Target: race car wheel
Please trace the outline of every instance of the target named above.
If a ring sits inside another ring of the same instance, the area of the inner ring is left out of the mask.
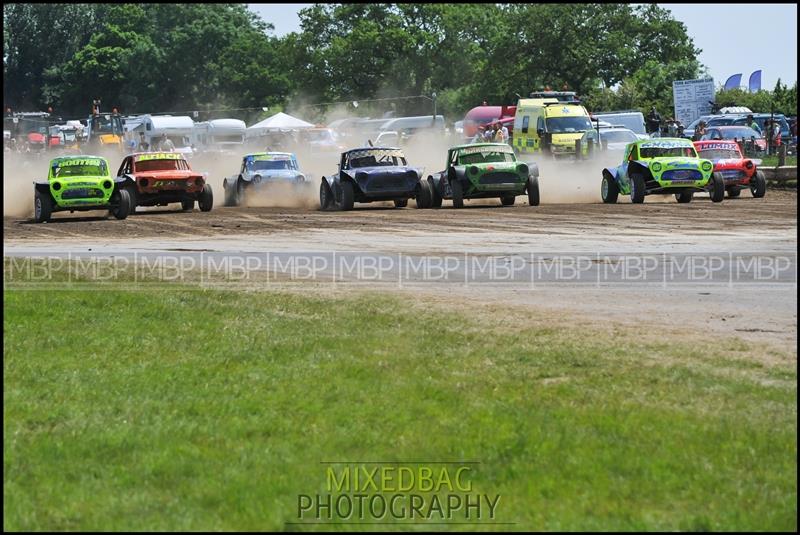
[[[456,179],[451,181],[452,197],[453,208],[463,208],[464,204],[463,197],[463,189],[461,183]]]
[[[527,188],[528,201],[530,206],[538,206],[540,202],[540,196],[539,185],[537,176],[531,176],[528,178],[526,190]]]
[[[433,183],[432,178],[429,178],[428,183],[429,189],[431,193],[431,206],[434,208],[441,208],[443,200],[439,192]]]
[[[353,209],[354,203],[354,195],[353,184],[348,181],[341,181],[340,186],[341,199],[338,206],[339,210],[344,211],[348,211]]]
[[[505,195],[500,197],[501,204],[504,206],[510,206],[514,205],[516,199],[516,195]]]
[[[109,211],[116,219],[121,220],[126,219],[130,212],[131,206],[130,197],[128,191],[125,189],[120,189],[112,195],[111,200],[112,207]]]
[[[231,186],[227,186],[226,182],[223,183],[224,197],[224,206],[236,206],[235,199],[234,200],[235,194],[235,189]]]
[[[765,176],[763,172],[759,170],[751,180],[750,185],[751,193],[754,198],[762,198],[765,196],[766,188],[766,181]]]
[[[201,193],[198,200],[198,206],[202,212],[208,212],[212,209],[213,205],[213,192],[211,187],[209,184],[205,184]]]
[[[237,181],[234,199],[235,205],[236,207],[244,203],[245,193],[245,188],[244,181],[241,179],[237,180]]]
[[[737,187],[731,187],[727,189],[727,193],[729,198],[736,198],[740,196],[741,190]]]
[[[407,207],[408,203],[408,199],[395,199],[394,202],[394,206],[397,208],[403,208]]]
[[[324,211],[329,210],[335,205],[333,195],[325,179],[323,179],[320,186],[320,209]]]
[[[711,181],[711,188],[709,192],[712,201],[716,203],[721,202],[724,198],[725,192],[724,179],[720,173],[716,172],[712,174]]]
[[[678,203],[689,203],[692,201],[694,192],[690,191],[686,191],[681,193],[675,194],[675,198]]]
[[[429,184],[427,180],[421,180],[417,186],[416,195],[415,199],[417,208],[431,208],[432,204],[432,192]]]
[[[645,195],[645,183],[644,178],[640,175],[632,175],[631,178],[631,203],[643,203]]]
[[[136,187],[132,185],[128,185],[125,189],[127,190],[130,201],[130,214],[134,214],[136,211],[138,200]]]
[[[615,180],[611,179],[604,175],[602,180],[601,187],[601,197],[604,203],[616,203],[618,198],[619,193],[619,189],[618,185]]]
[[[182,210],[185,211],[192,211],[194,208],[195,201],[190,199],[185,200],[181,201]]]
[[[38,223],[46,222],[50,220],[52,212],[53,204],[52,198],[49,192],[45,193],[36,190],[34,203],[35,207],[34,220]]]

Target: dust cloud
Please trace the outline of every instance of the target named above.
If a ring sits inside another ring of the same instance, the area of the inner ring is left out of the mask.
[[[4,217],[32,217],[34,212],[34,181],[47,178],[49,160],[46,156],[38,155],[34,153],[13,153],[6,152],[3,159],[3,191]]]

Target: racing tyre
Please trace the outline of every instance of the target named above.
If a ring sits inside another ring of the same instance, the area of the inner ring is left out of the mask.
[[[325,179],[323,179],[320,186],[320,209],[324,211],[329,210],[333,207],[334,201],[332,193]]]
[[[195,201],[190,199],[185,200],[181,201],[182,210],[185,211],[192,211],[194,208]]]
[[[712,201],[716,203],[720,202],[724,199],[725,191],[724,180],[721,174],[717,172],[712,174],[711,181],[711,188],[709,191],[710,196]]]
[[[436,187],[434,185],[431,178],[429,179],[428,184],[429,189],[431,193],[431,206],[434,208],[440,208],[442,205],[443,199]]]
[[[224,206],[236,206],[235,198],[235,189],[231,186],[226,187],[226,183],[223,183],[224,197]]]
[[[678,203],[689,203],[692,201],[694,192],[690,191],[679,193],[674,195]]]
[[[130,201],[130,214],[134,214],[136,211],[138,201],[137,192],[135,186],[130,185],[126,187]]]
[[[619,188],[617,183],[614,179],[610,179],[604,174],[601,185],[601,198],[604,203],[616,203],[618,198],[619,192]]]
[[[416,194],[416,204],[417,208],[432,208],[432,192],[429,184],[427,180],[421,180],[418,186]]]
[[[750,188],[753,198],[762,198],[765,196],[766,188],[766,181],[765,176],[763,172],[759,170],[751,180],[750,184]]]
[[[539,185],[537,176],[530,176],[528,179],[526,190],[527,188],[528,201],[530,206],[538,206],[540,202],[540,196]]]
[[[463,208],[464,204],[463,199],[463,189],[461,183],[456,179],[451,181],[452,197],[453,208]]]
[[[49,192],[45,193],[35,190],[35,198],[34,202],[35,208],[34,218],[35,222],[40,223],[49,221],[51,217],[53,205],[53,201]]]
[[[403,208],[407,207],[408,203],[408,199],[397,199],[393,201],[396,208]]]
[[[732,187],[727,190],[728,198],[736,198],[740,196],[741,190],[737,187]]]
[[[506,195],[500,197],[501,204],[504,206],[510,206],[514,205],[516,199],[516,195]]]
[[[353,184],[348,181],[343,181],[340,183],[341,193],[341,200],[339,204],[339,210],[344,211],[348,211],[353,209],[354,203],[354,195]]]
[[[212,209],[213,205],[213,192],[211,187],[209,184],[205,184],[201,193],[198,200],[198,206],[202,212],[208,212]]]
[[[110,214],[114,216],[117,220],[122,220],[126,219],[130,212],[131,206],[130,197],[128,191],[125,189],[120,189],[116,194],[112,195],[111,201],[115,206],[109,210]]]
[[[631,178],[631,203],[643,203],[645,195],[645,183],[644,178],[640,175],[633,175]]]

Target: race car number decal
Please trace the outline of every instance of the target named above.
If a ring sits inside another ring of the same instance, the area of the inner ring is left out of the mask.
[[[179,160],[183,159],[183,155],[179,153],[150,153],[148,154],[144,154],[137,157],[137,161],[158,160]]]
[[[70,160],[64,160],[58,163],[55,167],[80,166],[102,166],[101,160],[97,159],[72,159]]]

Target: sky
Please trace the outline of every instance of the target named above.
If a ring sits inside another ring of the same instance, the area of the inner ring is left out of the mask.
[[[672,12],[674,18],[684,23],[696,47],[702,49],[699,59],[707,68],[716,85],[724,84],[728,77],[742,72],[742,84],[747,85],[751,72],[762,69],[762,88],[772,90],[778,79],[790,86],[797,80],[797,4],[658,4]],[[300,31],[298,11],[313,4],[248,4],[249,8],[275,27],[274,35],[279,37],[292,32]]]

